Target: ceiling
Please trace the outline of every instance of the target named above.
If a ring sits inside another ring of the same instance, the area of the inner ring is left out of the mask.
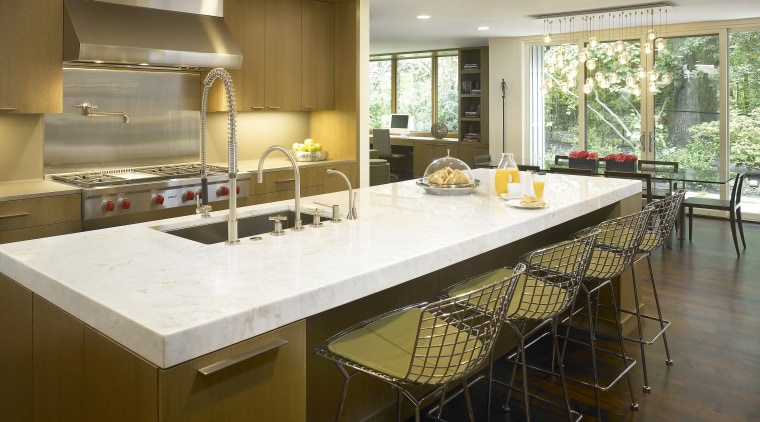
[[[545,0],[522,1],[505,0],[370,0],[370,54],[416,51],[488,45],[487,38],[538,35],[544,33],[544,21],[530,16],[605,8],[623,7],[653,2],[654,0]],[[760,17],[760,2],[756,0],[670,0],[672,7],[668,8],[667,19],[668,24]],[[429,20],[418,20],[417,15],[431,15]],[[560,32],[556,20],[552,27],[552,32]],[[574,27],[577,32],[582,24],[576,19]],[[655,8],[655,25],[660,20]],[[478,30],[481,25],[491,28],[484,31]]]

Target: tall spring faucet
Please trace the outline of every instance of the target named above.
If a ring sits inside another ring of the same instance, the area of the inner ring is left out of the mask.
[[[300,207],[300,171],[294,156],[285,148],[279,145],[274,145],[267,148],[259,159],[258,174],[258,182],[259,184],[263,183],[263,164],[266,157],[269,153],[275,150],[278,150],[284,153],[290,160],[294,171],[295,185],[295,218],[293,230],[295,231],[299,231],[303,230]]]
[[[326,173],[330,175],[337,175],[342,176],[346,183],[348,187],[349,195],[349,210],[347,214],[347,220],[353,220],[357,219],[357,211],[355,203],[357,198],[353,192],[351,184],[349,180],[345,174],[337,170],[331,169],[327,169]]]
[[[221,79],[225,89],[228,112],[228,177],[230,189],[229,200],[228,227],[228,237],[227,244],[232,245],[239,243],[238,234],[237,209],[237,153],[235,101],[233,84],[230,76],[224,68],[215,68],[210,71],[204,81],[204,87],[201,106],[200,139],[200,144],[202,204],[196,210],[203,218],[208,217],[212,207],[208,204],[208,185],[206,161],[206,108],[208,92],[215,79]]]

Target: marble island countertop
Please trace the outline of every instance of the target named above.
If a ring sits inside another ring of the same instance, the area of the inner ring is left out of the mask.
[[[277,237],[266,234],[257,242],[244,237],[238,246],[219,244],[204,245],[160,231],[204,223],[192,216],[0,245],[0,271],[49,301],[158,366],[166,368],[388,288],[509,243],[641,192],[640,182],[631,180],[548,174],[545,195],[547,209],[527,210],[513,208],[492,192],[493,170],[479,169],[473,172],[483,183],[473,194],[464,196],[431,196],[411,181],[358,189],[358,220],[335,223],[324,221],[324,226]],[[302,198],[302,211],[313,210],[318,204],[339,204],[344,216],[349,204],[346,191]],[[293,207],[293,200],[239,208],[238,219]],[[226,211],[212,212],[212,220],[225,221]],[[327,207],[321,207],[325,220],[331,215]]]

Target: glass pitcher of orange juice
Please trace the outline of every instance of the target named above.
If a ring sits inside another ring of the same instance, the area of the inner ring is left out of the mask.
[[[508,193],[508,183],[520,183],[520,175],[514,158],[514,154],[510,153],[502,153],[501,158],[497,167],[496,170],[494,182],[495,190],[497,195]]]

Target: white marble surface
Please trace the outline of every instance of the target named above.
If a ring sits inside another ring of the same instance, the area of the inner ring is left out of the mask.
[[[266,235],[259,242],[244,238],[238,246],[200,244],[155,230],[199,224],[199,217],[193,216],[0,245],[0,271],[160,367],[168,367],[390,287],[492,249],[641,192],[639,181],[549,174],[545,196],[549,209],[529,210],[510,208],[492,192],[492,170],[475,170],[475,176],[484,182],[473,195],[444,197],[429,195],[412,181],[358,189],[358,221],[326,222],[323,227],[277,237]],[[302,199],[302,206],[312,208],[314,203],[340,204],[342,212],[347,211],[348,197],[346,191]],[[279,203],[240,208],[238,218],[293,206],[293,200]],[[215,220],[226,220],[226,211],[212,213]]]

